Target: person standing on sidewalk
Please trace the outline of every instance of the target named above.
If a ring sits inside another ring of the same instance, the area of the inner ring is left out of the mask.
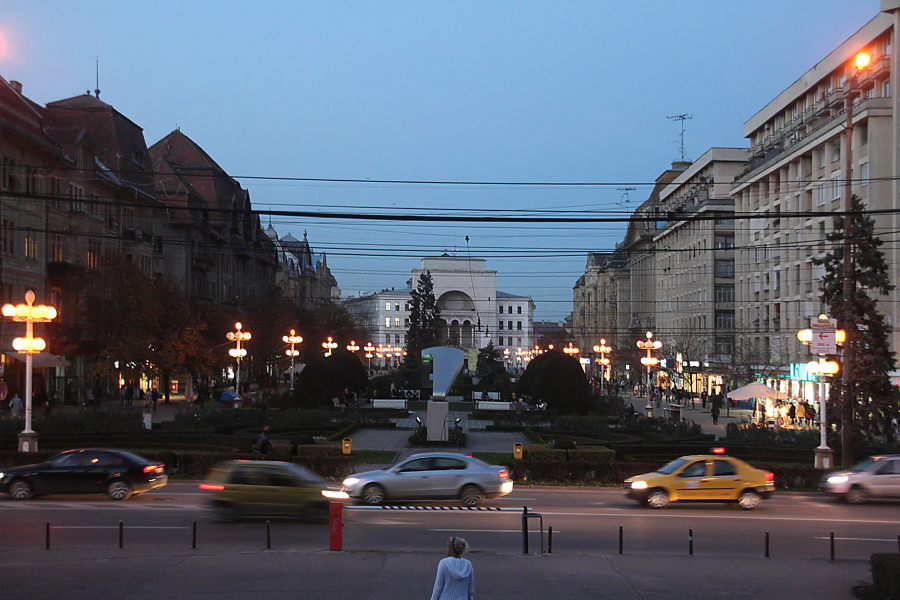
[[[462,557],[469,551],[469,546],[464,539],[457,537],[452,537],[448,540],[447,549],[447,557],[442,559],[439,563],[431,600],[473,600],[474,594],[474,571],[471,561]]]

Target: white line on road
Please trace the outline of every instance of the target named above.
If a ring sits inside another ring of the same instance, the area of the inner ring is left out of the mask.
[[[781,517],[754,515],[728,514],[719,515],[699,514],[694,512],[674,511],[668,514],[660,513],[636,512],[632,510],[624,509],[620,512],[599,513],[591,512],[552,512],[529,508],[536,514],[541,514],[545,516],[574,516],[607,517],[656,518],[670,518],[685,519],[689,518],[708,519],[774,521],[796,521],[819,522],[851,523],[900,525],[900,520],[877,520],[855,519],[821,518],[814,518],[798,516],[789,516]]]
[[[469,529],[447,528],[442,528],[440,529],[430,529],[427,531],[438,532],[448,532],[471,533],[522,533],[522,529],[512,529],[508,530],[494,529]],[[559,533],[559,530],[555,529],[553,531],[554,534]],[[535,532],[535,529],[530,531]]]
[[[895,539],[865,538],[838,537],[837,537],[833,540],[850,541],[880,542],[886,542],[895,543],[898,541]],[[821,540],[830,540],[830,537],[815,537],[812,539]]]
[[[179,530],[190,529],[189,527],[181,526],[137,526],[123,525],[123,529],[150,529],[173,530]],[[52,529],[119,529],[119,526],[51,526]]]

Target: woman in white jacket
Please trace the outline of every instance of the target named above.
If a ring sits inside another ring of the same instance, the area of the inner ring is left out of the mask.
[[[469,551],[468,543],[463,538],[453,537],[448,540],[447,557],[439,562],[437,573],[431,600],[473,600],[474,594],[474,571],[470,560],[461,557]]]

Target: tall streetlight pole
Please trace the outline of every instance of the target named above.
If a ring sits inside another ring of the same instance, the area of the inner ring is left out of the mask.
[[[236,348],[229,349],[229,355],[236,359],[237,365],[236,369],[235,388],[235,392],[240,398],[240,370],[241,360],[247,353],[246,349],[241,347],[241,343],[251,339],[251,333],[242,331],[242,324],[239,322],[235,322],[235,332],[228,332],[226,335],[227,339],[236,343]]]
[[[302,343],[303,339],[302,336],[295,335],[295,330],[291,328],[289,335],[283,337],[283,342],[290,344],[290,349],[286,352],[291,358],[290,391],[294,391],[294,375],[295,357],[299,355],[299,351],[295,350],[295,345]]]
[[[593,351],[601,355],[599,362],[601,365],[602,372],[601,379],[601,391],[603,388],[603,382],[606,378],[608,389],[609,373],[609,367],[610,361],[606,356],[606,354],[611,352],[612,348],[606,345],[606,340],[601,338],[600,344],[593,347]]]
[[[366,352],[365,356],[368,360],[368,368],[369,374],[371,377],[371,359],[376,348],[369,341],[363,349]]]
[[[647,356],[641,358],[641,363],[647,367],[647,404],[645,408],[645,412],[648,416],[652,416],[652,406],[650,400],[650,396],[651,368],[659,363],[658,359],[652,356],[652,351],[661,349],[662,342],[652,340],[653,333],[647,330],[646,335],[646,341],[639,340],[636,345],[639,349],[647,351]]]
[[[854,285],[852,279],[852,238],[851,234],[852,190],[851,184],[852,170],[853,94],[858,90],[858,74],[870,65],[871,56],[861,51],[854,60],[854,68],[844,87],[844,108],[846,116],[845,137],[846,143],[843,196],[844,212],[843,262],[843,282],[842,293],[843,313],[842,318],[847,340],[844,348],[841,393],[842,462],[844,468],[850,468],[853,464],[852,448],[853,440],[852,424],[853,418],[853,403],[851,372],[856,336],[856,324],[852,313]]]
[[[819,331],[815,331],[812,327],[798,332],[797,337],[804,344],[810,346],[811,352],[820,355],[817,361],[810,361],[807,365],[808,372],[816,374],[819,385],[820,446],[815,449],[814,466],[818,469],[831,469],[833,465],[833,453],[827,442],[827,412],[826,377],[834,375],[841,369],[837,362],[825,360],[823,354],[833,353],[834,348],[826,347],[824,352],[813,352],[814,337],[818,336],[820,344],[824,336],[826,345],[832,346],[846,344],[846,332],[842,330],[834,330],[833,322],[827,315],[821,315],[812,321],[812,326],[818,326]]]
[[[34,306],[35,294],[32,290],[28,290],[25,295],[26,303],[17,305],[7,304],[2,307],[3,316],[11,318],[14,322],[26,322],[26,334],[24,338],[17,338],[13,340],[13,348],[18,352],[26,355],[25,396],[25,427],[19,436],[19,452],[32,452],[37,451],[37,433],[32,429],[33,399],[33,355],[42,352],[46,347],[46,342],[41,338],[34,338],[33,333],[33,324],[37,322],[49,322],[57,316],[57,311],[53,306],[41,305]]]

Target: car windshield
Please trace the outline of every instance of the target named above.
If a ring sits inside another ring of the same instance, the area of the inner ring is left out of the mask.
[[[861,472],[868,471],[873,465],[876,462],[874,458],[869,458],[853,466],[851,469],[852,472]]]
[[[688,462],[688,459],[684,458],[679,458],[674,460],[662,467],[656,471],[662,474],[667,475],[671,474],[676,471]]]

